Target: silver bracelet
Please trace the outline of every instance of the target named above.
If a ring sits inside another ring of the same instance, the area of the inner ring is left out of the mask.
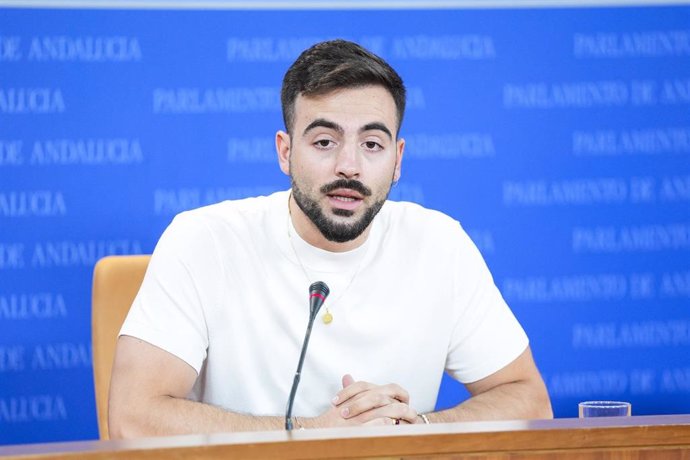
[[[421,417],[425,424],[430,424],[430,422],[428,418],[425,414],[417,414]]]

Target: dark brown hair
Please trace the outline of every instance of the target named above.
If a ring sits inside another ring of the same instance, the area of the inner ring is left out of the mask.
[[[293,127],[295,101],[298,95],[315,96],[326,94],[337,89],[376,85],[382,86],[389,91],[394,100],[397,110],[398,132],[402,123],[406,100],[406,91],[402,79],[394,69],[381,58],[353,42],[339,39],[318,43],[302,52],[286,73],[283,80],[281,95],[282,112],[286,130],[290,133]]]

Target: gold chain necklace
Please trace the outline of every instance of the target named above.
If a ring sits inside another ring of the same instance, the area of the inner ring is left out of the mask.
[[[292,222],[292,216],[290,206],[290,200],[292,195],[291,191],[288,198],[288,219],[286,227],[287,231],[288,239],[294,255],[297,260],[300,267],[308,282],[311,283],[312,281],[295,248],[292,237],[292,233],[290,229]],[[363,260],[366,255],[366,252],[360,259],[358,264],[352,276],[346,286],[342,291],[341,295],[336,298],[336,299],[330,303],[333,305],[342,299],[353,283],[354,280],[357,276],[361,267]],[[322,317],[323,324],[329,325],[333,320],[333,316],[328,305],[324,305],[326,310]]]

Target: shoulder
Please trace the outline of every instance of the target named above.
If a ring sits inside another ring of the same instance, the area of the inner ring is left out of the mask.
[[[452,217],[442,212],[424,207],[416,203],[401,201],[387,201],[381,212],[384,225],[390,228],[407,232],[429,234],[437,234],[442,233],[454,234],[463,233],[460,223]]]
[[[204,226],[231,225],[253,220],[260,219],[265,215],[269,215],[283,204],[287,210],[288,191],[280,191],[267,196],[252,197],[234,200],[228,200],[183,212],[175,216],[173,224],[200,228]]]
[[[470,255],[474,256],[478,251],[475,245],[459,221],[452,217],[440,211],[427,208],[413,202],[403,202],[387,201],[381,212],[382,217],[380,227],[384,239],[390,242],[396,242],[405,246],[412,245],[424,251],[434,251],[438,256],[443,255],[449,257],[466,257]]]
[[[177,215],[163,233],[161,240],[175,242],[196,248],[204,245],[237,239],[246,239],[247,234],[256,235],[259,230],[273,226],[272,221],[276,220],[282,205],[287,209],[287,192],[277,192],[270,195],[225,201],[183,212]]]

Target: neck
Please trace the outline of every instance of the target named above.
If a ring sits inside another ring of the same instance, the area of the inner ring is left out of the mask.
[[[304,213],[296,203],[291,193],[288,205],[293,226],[300,237],[309,244],[320,249],[332,252],[346,252],[360,247],[367,239],[372,226],[370,224],[363,233],[353,240],[341,243],[330,241],[325,238],[311,220]]]

